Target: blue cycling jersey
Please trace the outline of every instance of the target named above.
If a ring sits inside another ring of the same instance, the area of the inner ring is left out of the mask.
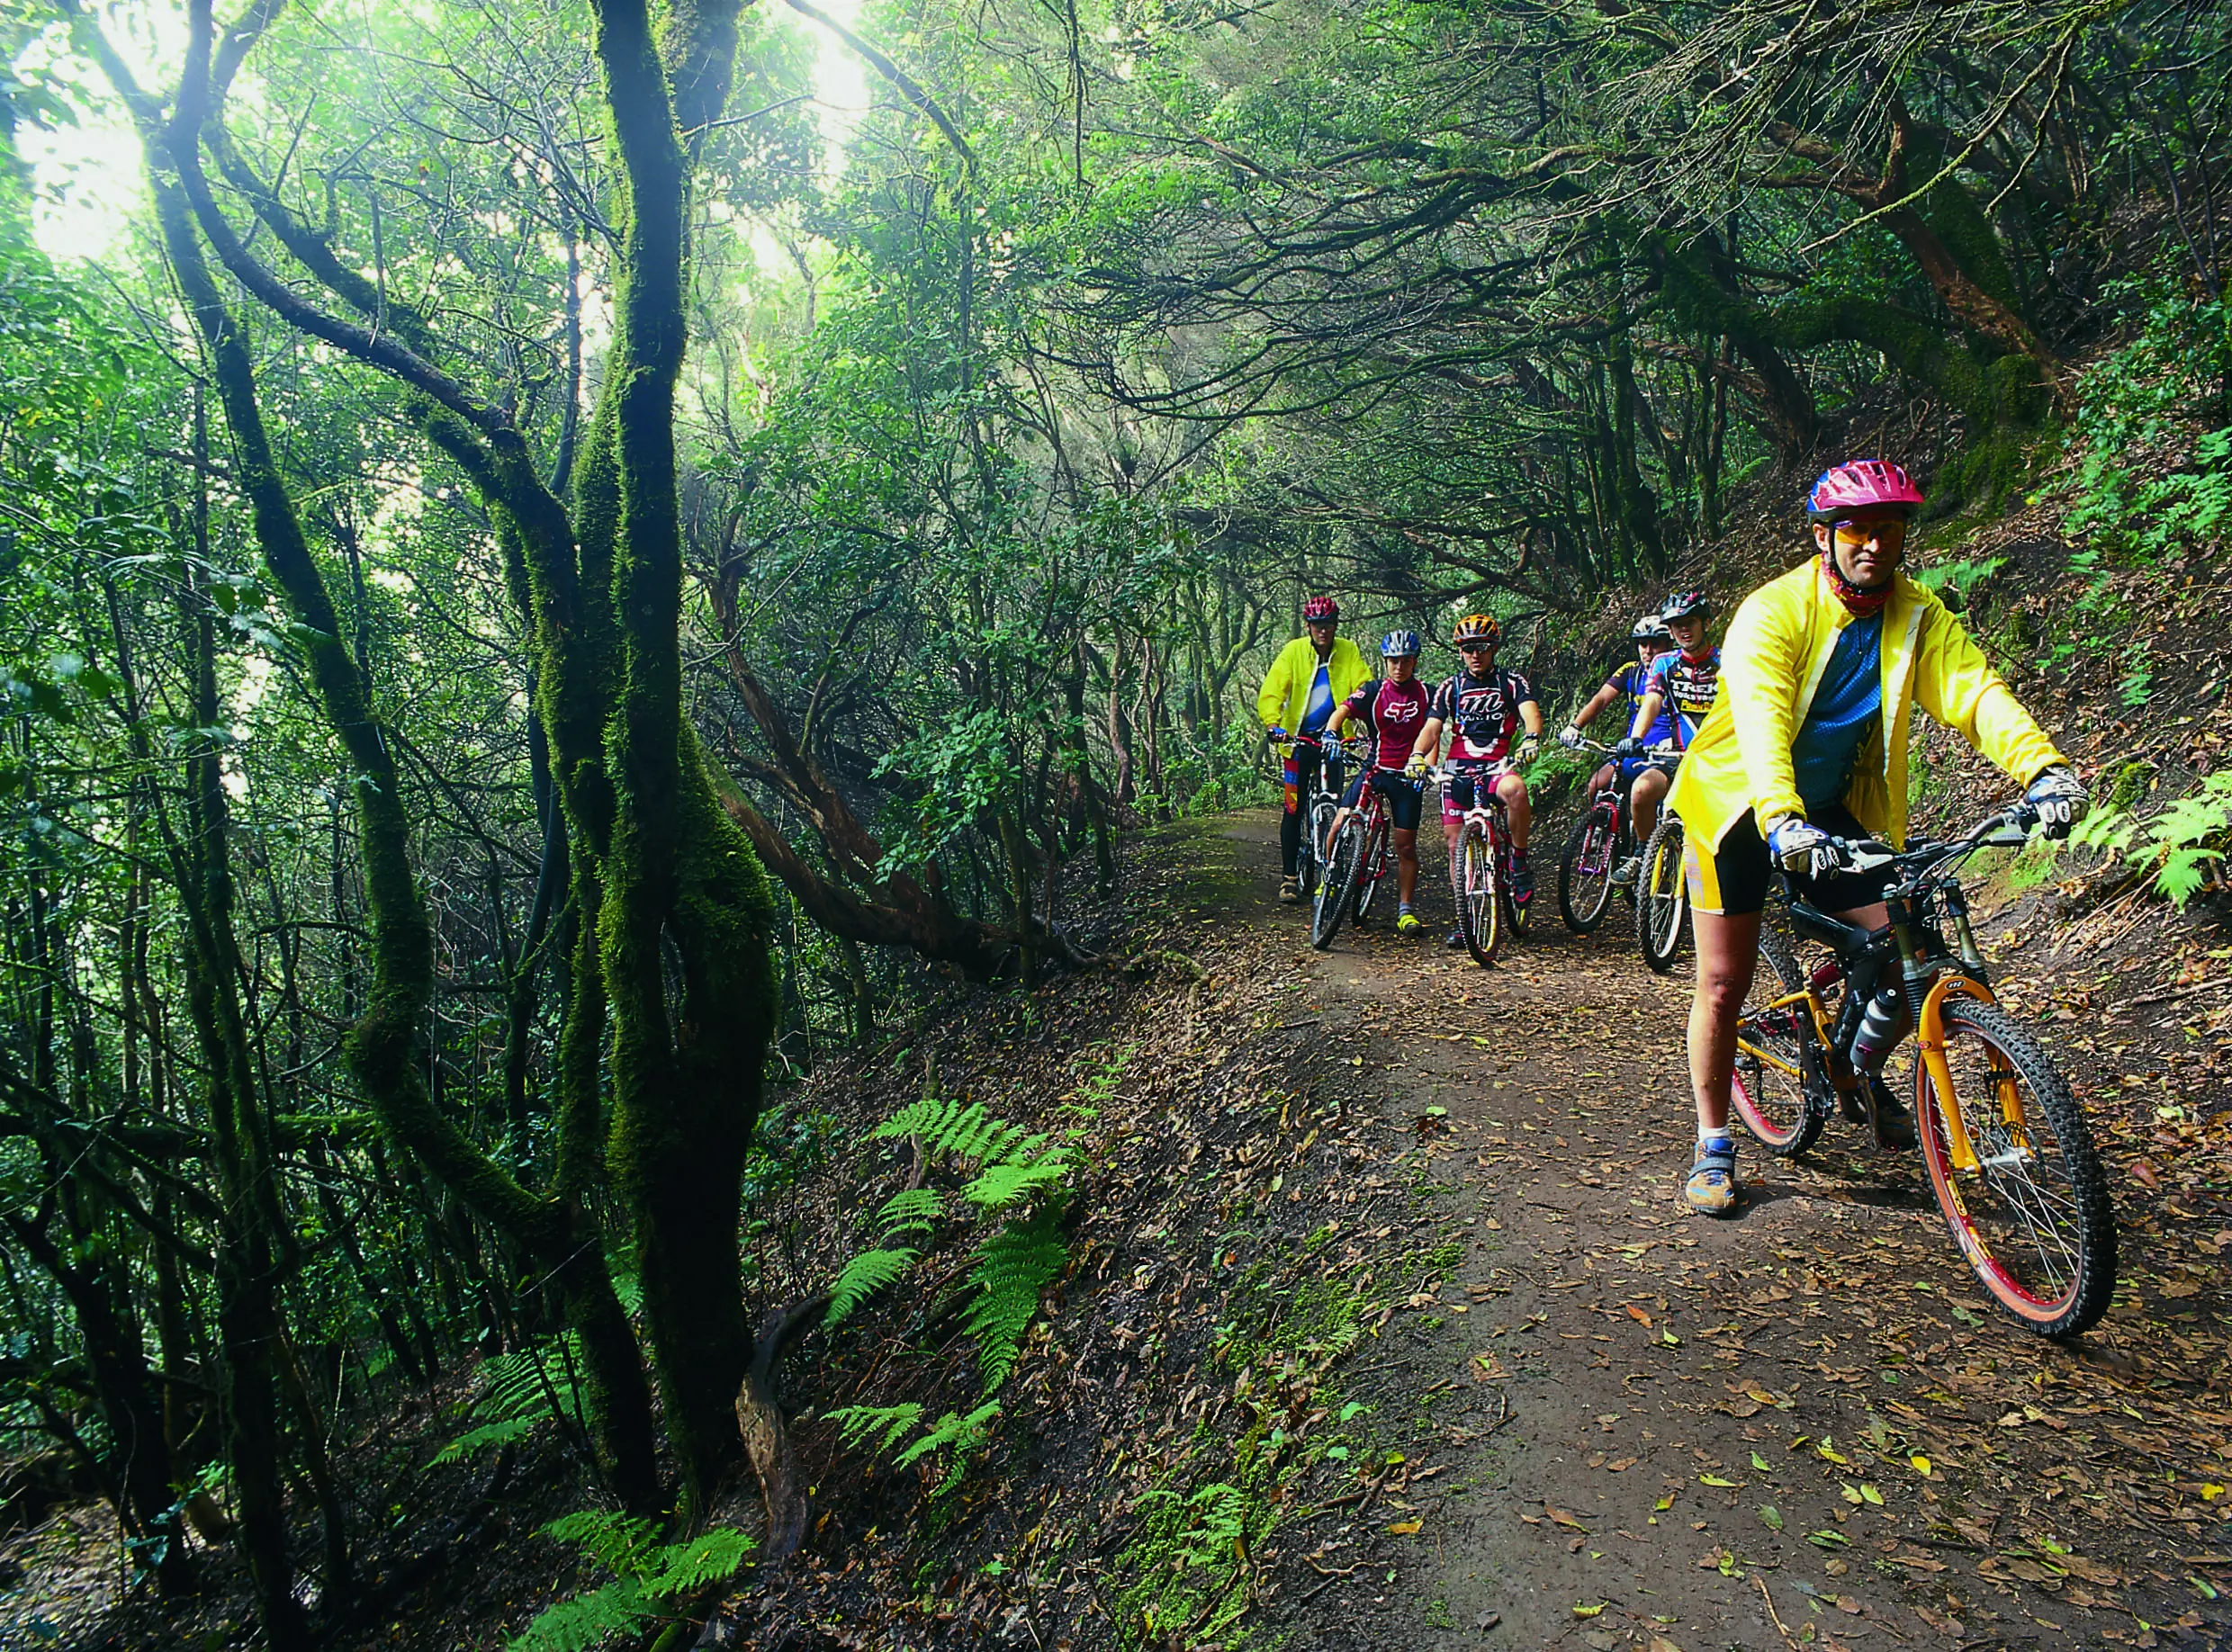
[[[1840,635],[1792,748],[1794,777],[1799,795],[1809,813],[1841,800],[1849,788],[1858,752],[1879,723],[1882,707],[1881,661],[1882,614],[1851,621]]]
[[[1606,686],[1614,688],[1626,698],[1625,714],[1620,725],[1624,734],[1632,729],[1635,714],[1648,687],[1651,668],[1640,660],[1627,665],[1607,679]],[[1658,745],[1673,739],[1670,711],[1662,705],[1661,711],[1642,737],[1646,744]]]

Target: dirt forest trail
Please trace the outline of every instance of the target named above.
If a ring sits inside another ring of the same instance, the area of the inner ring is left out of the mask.
[[[2183,1343],[2152,1337],[2124,1304],[2079,1348],[2042,1345],[1996,1317],[1948,1239],[1916,1157],[1878,1154],[1846,1125],[1796,1167],[1744,1146],[1745,1209],[1724,1223],[1693,1218],[1674,1199],[1693,1138],[1682,1038],[1689,972],[1655,978],[1640,965],[1624,902],[1594,938],[1572,938],[1556,919],[1553,849],[1537,860],[1542,893],[1531,933],[1491,972],[1439,944],[1449,910],[1437,855],[1422,843],[1421,910],[1430,934],[1398,939],[1382,920],[1313,954],[1301,912],[1274,902],[1275,820],[1251,814],[1216,824],[1231,864],[1216,884],[1226,924],[1251,930],[1293,1008],[1274,1024],[1298,1056],[1378,1118],[1396,1166],[1351,1146],[1346,1163],[1285,1196],[1324,1205],[1367,1246],[1390,1231],[1361,1227],[1399,1174],[1427,1181],[1463,1252],[1445,1270],[1423,1262],[1394,1316],[1411,1319],[1392,1393],[1427,1423],[1438,1450],[1381,1477],[1347,1537],[1288,1535],[1310,1571],[1273,1606],[1306,1646],[1705,1648],[2228,1644],[2224,1367],[2220,1326]]]

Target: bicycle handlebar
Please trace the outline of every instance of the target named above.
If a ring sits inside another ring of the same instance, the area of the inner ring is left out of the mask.
[[[1474,779],[1497,780],[1506,775],[1518,772],[1518,764],[1508,756],[1480,769],[1459,769],[1445,764],[1429,766],[1422,780],[1445,786],[1452,777],[1462,775]]]
[[[1945,865],[1988,847],[2019,848],[2027,841],[2030,829],[2039,822],[2038,811],[2028,803],[2020,803],[1986,817],[1964,836],[1948,842],[1924,843],[1903,851],[1877,839],[1831,839],[1845,859],[1845,871],[1866,872],[1889,866],[1915,868],[1912,884]]]
[[[1368,753],[1372,747],[1370,735],[1335,736],[1329,741],[1322,735],[1308,735],[1291,731],[1280,732],[1266,730],[1264,737],[1265,744],[1272,747],[1304,748],[1322,751],[1331,746],[1347,755]]]
[[[1678,758],[1682,755],[1681,749],[1668,741],[1661,741],[1645,747],[1639,755],[1651,759]],[[1616,745],[1598,741],[1584,735],[1576,750],[1586,750],[1606,756],[1616,756]]]

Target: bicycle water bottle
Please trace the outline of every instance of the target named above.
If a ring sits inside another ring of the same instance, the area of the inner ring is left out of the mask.
[[[1886,987],[1869,1001],[1853,1040],[1851,1060],[1854,1070],[1872,1075],[1878,1073],[1898,1034],[1901,1017],[1897,994]]]

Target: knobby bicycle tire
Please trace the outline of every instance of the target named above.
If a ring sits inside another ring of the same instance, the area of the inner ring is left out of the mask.
[[[1382,884],[1389,876],[1390,830],[1384,817],[1375,814],[1369,828],[1360,865],[1354,915],[1355,922],[1361,926],[1373,907]]]
[[[1804,1076],[1810,1054],[1818,1060],[1818,1037],[1804,1003],[1768,1011],[1765,1007],[1778,998],[1804,990],[1807,980],[1786,937],[1763,921],[1751,991],[1747,997],[1732,1078],[1732,1112],[1748,1133],[1771,1154],[1796,1159],[1816,1143],[1826,1121],[1806,1100]]]
[[[1357,872],[1361,863],[1363,829],[1361,821],[1353,816],[1336,833],[1328,857],[1327,868],[1313,908],[1310,937],[1312,947],[1320,951],[1329,948],[1353,902]]]
[[[1916,1063],[1916,1116],[1933,1192],[1972,1272],[2003,1312],[2031,1331],[2054,1339],[2075,1336],[2096,1324],[2110,1304],[2117,1270],[2117,1236],[2107,1183],[2084,1109],[2043,1050],[1997,1006],[1956,997],[1943,1006],[1947,1052],[1955,1095],[1939,1099],[1926,1064]],[[1981,1162],[1976,1172],[1955,1170],[1941,1103],[1959,1110]],[[2006,1126],[1998,1096],[1984,1090],[2002,1082],[2015,1083],[2024,1126],[2019,1133]]]
[[[1680,822],[1670,813],[1660,821],[1644,849],[1637,880],[1637,937],[1644,961],[1655,973],[1668,973],[1678,953],[1687,910],[1687,885],[1683,865],[1683,833]]]
[[[1453,856],[1452,884],[1458,909],[1461,929],[1472,956],[1481,967],[1493,966],[1504,938],[1501,893],[1493,844],[1482,822],[1471,819],[1464,823]]]
[[[1524,939],[1528,932],[1534,899],[1534,894],[1524,902],[1517,898],[1515,884],[1507,869],[1499,875],[1498,885],[1508,937],[1514,939]]]
[[[1609,905],[1617,846],[1610,821],[1602,808],[1593,808],[1575,822],[1563,848],[1558,874],[1558,895],[1562,918],[1569,929],[1579,936],[1591,933],[1600,925]],[[1601,857],[1601,870],[1592,875],[1583,872],[1582,866],[1592,855]]]

